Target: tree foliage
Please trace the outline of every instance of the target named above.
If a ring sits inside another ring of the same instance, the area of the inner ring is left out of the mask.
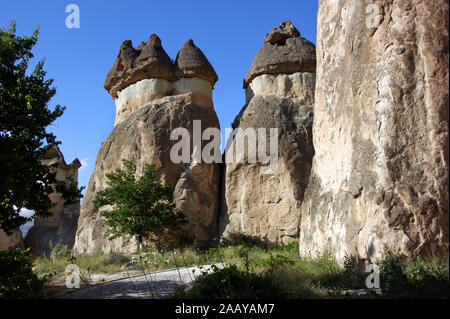
[[[36,216],[46,217],[52,215],[49,211],[54,205],[48,195],[54,191],[53,185],[57,183],[55,172],[52,168],[41,164],[41,160],[49,147],[60,144],[52,133],[47,131],[47,127],[63,114],[65,108],[57,104],[52,112],[47,105],[57,91],[52,85],[53,79],[45,79],[44,61],[40,60],[29,75],[27,71],[30,60],[33,56],[31,50],[36,43],[39,32],[37,28],[31,36],[17,36],[14,21],[7,30],[0,29],[0,165],[1,169],[0,188],[0,225],[7,233],[32,219],[20,216],[20,211],[24,208],[34,211]]]
[[[34,257],[30,254],[28,250],[8,249],[10,250],[0,250],[0,299],[15,299],[34,298],[38,297],[44,285],[48,279],[48,277],[40,278],[33,272]]]
[[[186,222],[184,215],[180,212],[176,211],[173,201],[173,190],[168,186],[163,184],[155,178],[155,165],[146,165],[144,175],[138,179],[135,178],[136,167],[132,161],[122,160],[126,170],[117,169],[112,173],[106,174],[107,180],[107,188],[96,193],[94,204],[95,209],[109,205],[114,209],[102,211],[101,214],[105,219],[105,224],[107,227],[107,235],[111,239],[126,236],[130,236],[136,238],[141,245],[143,239],[148,239],[177,229]]]
[[[64,206],[67,207],[74,204],[78,203],[80,198],[83,197],[82,192],[85,186],[78,187],[78,183],[74,180],[73,176],[68,176],[65,181],[58,181],[54,184],[56,192],[61,194],[64,201]]]

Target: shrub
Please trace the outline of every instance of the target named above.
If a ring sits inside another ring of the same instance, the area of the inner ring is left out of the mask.
[[[32,270],[34,259],[29,253],[29,250],[22,250],[11,249],[7,250],[0,250],[0,298],[5,299],[12,299],[35,298],[39,296],[47,278],[40,279]]]
[[[161,183],[156,177],[156,169],[154,164],[145,166],[144,176],[136,178],[136,166],[132,161],[122,160],[126,170],[117,169],[114,173],[106,174],[108,187],[97,192],[93,202],[96,210],[106,206],[113,205],[116,209],[100,211],[100,215],[105,219],[104,223],[107,227],[106,234],[110,240],[117,238],[124,237],[124,246],[128,241],[127,236],[134,237],[139,243],[139,252],[142,252],[142,246],[145,239],[165,248],[173,246],[176,241],[176,231],[187,222],[184,214],[176,210],[173,200],[173,190],[168,186]]]
[[[267,249],[269,244],[260,239],[256,237],[254,237],[237,232],[230,232],[227,237],[222,240],[222,245],[225,246],[238,246],[255,247],[255,246]]]
[[[59,244],[56,245],[56,246],[52,248],[51,252],[50,257],[51,260],[55,260],[61,258],[67,258],[71,256],[71,250],[67,248],[67,246]]]
[[[381,288],[385,297],[400,298],[449,298],[449,262],[448,257],[444,258],[440,258],[432,257],[427,260],[419,257],[412,261],[403,256],[388,251],[384,255],[380,262],[380,272]]]
[[[193,283],[191,289],[184,291],[179,291],[172,297],[177,298],[212,299],[254,299],[275,298],[279,297],[281,293],[274,284],[270,277],[264,274],[257,274],[241,270],[235,265],[231,265],[221,269],[213,265],[213,273],[204,273],[197,278]]]
[[[254,267],[255,266],[263,266],[268,267],[268,271],[272,272],[273,271],[284,266],[290,265],[294,265],[294,260],[290,259],[290,258],[280,254],[271,255],[267,258],[260,258],[253,262]]]

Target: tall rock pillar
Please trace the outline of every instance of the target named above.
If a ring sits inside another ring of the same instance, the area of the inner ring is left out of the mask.
[[[174,189],[174,201],[178,209],[185,214],[189,223],[183,229],[184,236],[194,241],[197,246],[208,246],[217,234],[217,224],[220,178],[219,164],[193,160],[193,150],[194,121],[198,120],[201,125],[199,132],[200,136],[208,128],[219,128],[219,122],[212,103],[212,91],[218,77],[205,56],[192,40],[188,40],[180,50],[173,65],[162,47],[160,38],[153,33],[148,40],[134,49],[130,40],[122,42],[118,55],[105,80],[105,88],[116,102],[116,116],[114,128],[102,145],[98,153],[94,170],[83,201],[74,250],[79,253],[90,253],[98,251],[136,252],[136,241],[132,240],[125,247],[123,237],[111,241],[106,238],[103,220],[98,211],[94,209],[93,202],[96,192],[106,187],[106,174],[122,166],[122,159],[131,160],[137,165],[137,175],[142,175],[146,164],[154,164],[156,168],[156,176]],[[190,137],[190,148],[189,155],[191,159],[188,163],[171,161],[171,149],[178,140],[171,140],[171,132],[177,128],[187,129]]]
[[[309,41],[301,37],[299,32],[290,21],[286,21],[271,30],[264,40],[264,44],[257,54],[249,71],[244,80],[244,87],[246,95],[246,103],[233,124],[233,129],[240,129],[247,133],[255,132],[256,139],[249,138],[245,141],[231,136],[228,142],[230,146],[225,157],[226,159],[220,221],[220,232],[223,237],[227,237],[229,233],[238,232],[272,243],[285,243],[297,240],[299,223],[299,208],[308,181],[314,150],[312,144],[312,131],[316,58],[314,45]],[[278,133],[275,139],[277,143],[276,150],[277,166],[269,172],[260,155],[251,154],[251,145],[255,151],[267,145],[265,154],[269,156],[271,128],[277,129]],[[230,148],[237,155],[236,146],[241,147],[240,143],[245,143],[245,159],[240,163],[237,158],[228,158]],[[262,140],[264,144],[260,144],[258,128],[267,134]]]

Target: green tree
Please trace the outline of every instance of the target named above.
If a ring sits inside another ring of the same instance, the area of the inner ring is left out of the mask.
[[[54,191],[57,184],[56,175],[52,168],[41,164],[41,160],[49,148],[60,143],[53,134],[47,131],[47,127],[63,114],[65,108],[57,104],[52,112],[47,104],[57,91],[52,85],[53,79],[45,79],[44,61],[40,60],[30,74],[26,74],[30,60],[33,56],[31,50],[36,43],[39,32],[37,28],[31,36],[16,36],[16,26],[14,21],[7,30],[0,29],[0,167],[1,171],[0,186],[0,227],[8,233],[36,216],[47,217],[51,215],[49,211],[54,205],[47,196]],[[81,198],[80,189],[74,191],[69,189],[65,195],[68,202]],[[20,211],[24,208],[34,211],[35,215],[30,218],[20,217]]]
[[[42,289],[50,276],[44,276],[43,278],[39,278],[33,271],[34,257],[29,253],[29,249],[25,250],[11,249],[6,250],[0,250],[0,299],[22,299],[35,298],[39,297]]]
[[[155,178],[155,166],[146,164],[145,168],[144,175],[138,179],[135,178],[136,167],[132,161],[122,160],[126,170],[117,169],[112,173],[106,174],[107,180],[107,188],[97,192],[94,202],[95,209],[108,205],[114,206],[114,210],[102,211],[101,216],[105,218],[105,224],[107,227],[107,236],[112,239],[128,235],[135,238],[139,244],[140,252],[142,249],[142,244],[144,239],[154,239],[161,235],[173,232],[186,222],[184,215],[180,212],[176,211],[173,201],[173,190],[168,186],[163,184]]]
[[[65,181],[58,180],[54,185],[55,190],[62,195],[62,197],[64,200],[64,206],[66,207],[78,203],[79,199],[83,197],[82,192],[85,186],[78,187],[78,183],[75,180],[73,176],[68,176]]]

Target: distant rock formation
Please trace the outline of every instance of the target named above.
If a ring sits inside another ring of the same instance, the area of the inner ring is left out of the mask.
[[[75,204],[67,207],[64,206],[64,200],[61,194],[54,192],[49,195],[50,199],[57,205],[50,210],[52,217],[35,217],[33,226],[29,230],[25,238],[25,246],[30,248],[32,253],[39,255],[43,255],[50,256],[52,247],[58,245],[63,245],[70,249],[74,244],[80,210],[80,203]],[[42,160],[42,164],[50,166],[56,164],[55,170],[57,180],[62,181],[68,181],[70,177],[76,182],[78,182],[78,169],[82,166],[77,158],[73,160],[71,164],[66,164],[63,155],[57,146],[54,146],[46,153]]]
[[[314,254],[319,251],[329,251],[342,263],[346,255],[370,261],[379,257],[384,249],[393,249],[407,256],[448,253],[449,211],[448,185],[449,179],[449,138],[448,131],[449,99],[449,28],[448,0],[430,1],[409,0],[403,1],[373,1],[370,9],[366,1],[336,1],[320,0],[319,4],[317,35],[317,72],[313,130],[315,153],[310,179],[301,208],[300,237],[300,254]]]
[[[174,189],[174,201],[178,209],[185,214],[189,222],[183,229],[184,235],[198,246],[208,246],[217,234],[217,222],[220,180],[220,167],[214,163],[209,164],[193,160],[189,163],[174,163],[170,157],[171,147],[179,141],[171,141],[170,136],[172,130],[179,127],[187,129],[190,134],[191,144],[190,155],[193,155],[192,140],[195,120],[201,120],[201,135],[206,128],[219,128],[219,122],[212,103],[212,90],[218,78],[214,70],[202,52],[189,39],[181,48],[173,65],[161,45],[160,39],[154,34],[134,50],[131,41],[124,41],[121,46],[117,58],[107,76],[104,87],[116,101],[116,119],[114,128],[98,152],[94,171],[90,179],[82,205],[74,250],[79,253],[89,253],[98,251],[135,252],[137,243],[132,239],[127,246],[123,246],[123,237],[111,241],[106,238],[102,219],[93,207],[96,192],[106,187],[106,174],[122,166],[122,159],[132,160],[137,165],[137,174],[143,174],[145,164],[155,164],[157,171],[157,177]]]
[[[23,238],[22,236],[22,232],[18,229],[13,230],[11,234],[7,235],[1,228],[0,231],[0,249],[15,248],[23,248],[24,246]]]
[[[267,166],[258,160],[253,164],[247,155],[242,163],[233,162],[225,164],[224,182],[222,193],[222,205],[219,225],[222,237],[227,237],[230,232],[238,232],[274,243],[285,243],[297,240],[299,224],[299,209],[308,180],[314,151],[312,144],[312,131],[315,77],[315,49],[313,44],[300,36],[300,34],[290,21],[283,21],[280,26],[272,29],[265,40],[244,80],[244,87],[246,95],[246,103],[233,124],[233,129],[265,128],[267,141],[266,154],[269,153],[269,140],[270,128],[278,128],[278,134],[276,138],[278,144],[278,164],[273,172],[266,174],[261,173],[261,168]],[[228,142],[236,145],[236,138],[232,137]]]

